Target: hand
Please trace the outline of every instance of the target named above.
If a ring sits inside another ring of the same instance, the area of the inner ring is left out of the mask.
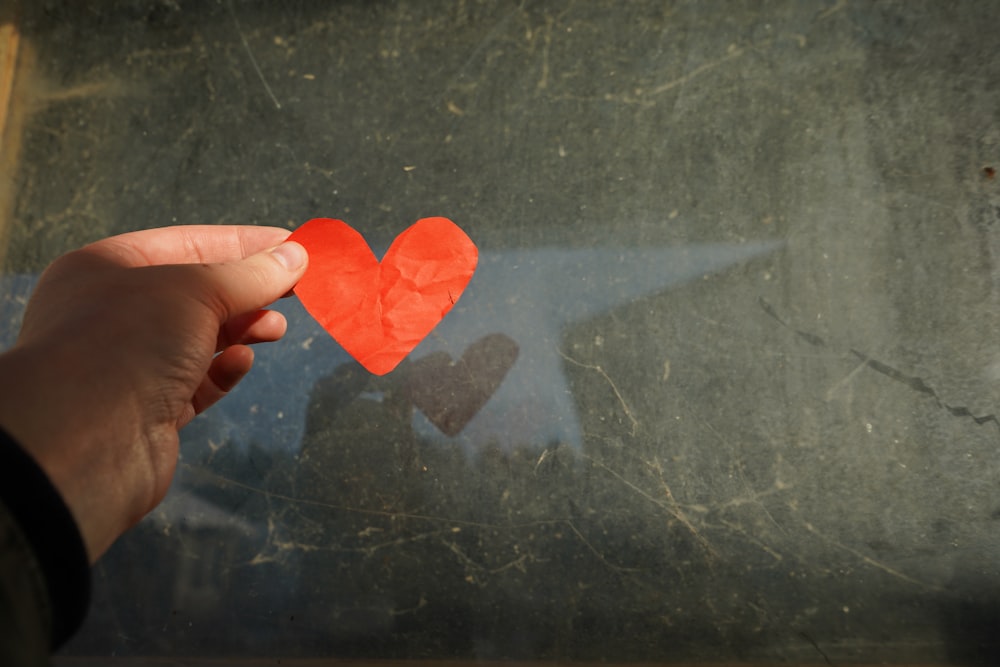
[[[0,356],[0,424],[36,459],[63,496],[78,523],[92,562],[121,534],[154,508],[166,494],[176,465],[180,428],[231,390],[251,368],[254,356],[249,344],[280,339],[287,327],[283,315],[263,308],[290,291],[306,269],[306,251],[296,243],[283,243],[289,231],[263,227],[188,226],[141,231],[105,239],[58,258],[43,274],[26,310],[22,329],[14,348]]]

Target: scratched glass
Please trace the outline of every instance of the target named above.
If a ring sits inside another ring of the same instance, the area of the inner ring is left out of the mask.
[[[780,2],[760,6],[646,1],[313,3],[225,0],[219,3],[48,4],[26,10],[7,136],[18,136],[1,320],[8,345],[37,274],[56,255],[92,239],[141,227],[210,222],[295,225],[319,216],[344,219],[379,250],[420,217],[448,216],[481,248],[479,269],[453,311],[394,372],[376,378],[359,367],[291,298],[277,305],[290,321],[285,339],[259,348],[255,370],[229,397],[185,429],[176,480],[167,499],[94,568],[95,597],[87,624],[57,664],[114,656],[108,664],[139,664],[139,656],[246,661],[256,657],[771,662],[995,662],[997,601],[1000,357],[995,258],[1000,230],[998,6],[990,3],[857,6],[846,2]]]

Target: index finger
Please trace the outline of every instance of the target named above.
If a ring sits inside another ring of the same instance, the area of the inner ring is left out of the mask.
[[[261,251],[278,245],[289,236],[290,231],[282,228],[250,225],[240,226],[218,225],[191,225],[159,228],[126,233],[98,241],[83,248],[83,252],[89,252],[123,265],[133,267],[171,264],[216,263],[240,260]]]

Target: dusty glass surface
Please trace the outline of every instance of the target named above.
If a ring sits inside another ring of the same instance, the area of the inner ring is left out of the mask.
[[[151,0],[114,3],[44,3],[24,10],[19,100],[26,112],[4,283],[3,321],[8,342],[37,271],[59,253],[111,233],[172,224],[299,224],[315,216],[342,218],[381,249],[420,216],[445,215],[463,227],[481,248],[481,267],[453,312],[395,372],[380,378],[364,372],[289,298],[278,305],[291,324],[285,340],[259,349],[256,369],[232,395],[185,430],[176,480],[167,500],[95,566],[92,614],[65,655],[635,660],[993,662],[998,656],[1000,510],[998,293],[994,249],[1000,249],[1000,62],[995,55],[999,7],[991,3],[704,2],[284,2]]]

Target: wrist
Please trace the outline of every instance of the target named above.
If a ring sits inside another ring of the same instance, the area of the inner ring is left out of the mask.
[[[106,429],[95,428],[94,423],[108,420],[93,403],[94,391],[80,397],[80,387],[87,388],[100,379],[78,377],[87,373],[80,365],[78,355],[62,346],[41,350],[36,346],[19,345],[0,356],[0,401],[0,425],[44,473],[71,513],[83,539],[89,561],[93,562],[124,528],[110,537],[108,527],[114,515],[108,501],[117,488],[105,475],[95,475],[93,453],[102,446],[98,441]]]

